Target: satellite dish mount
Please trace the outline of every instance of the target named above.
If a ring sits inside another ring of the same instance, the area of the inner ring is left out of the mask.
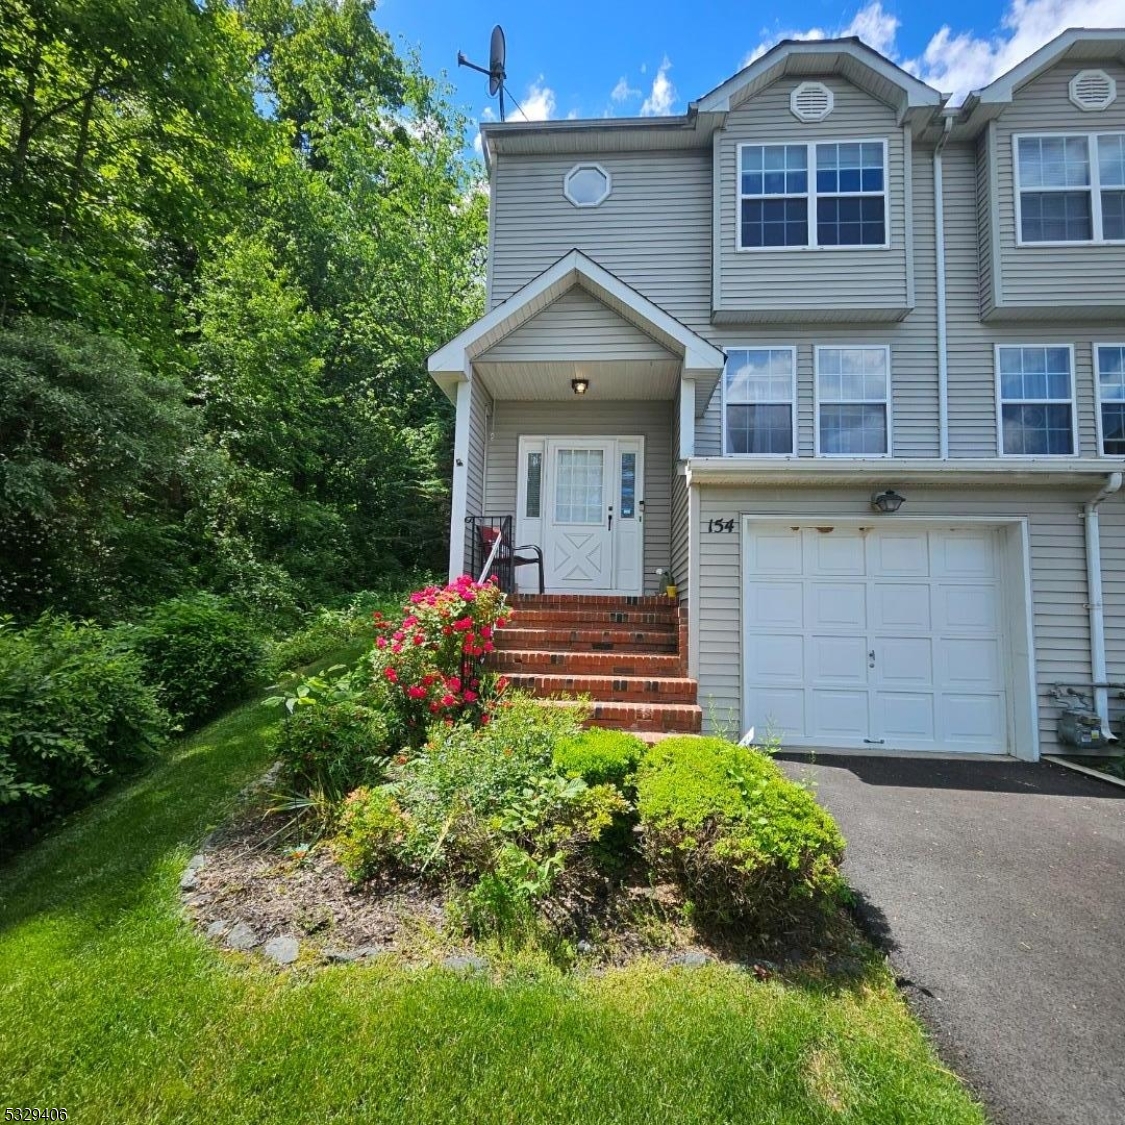
[[[491,33],[489,64],[487,69],[468,60],[462,52],[458,52],[457,61],[459,66],[465,66],[489,77],[489,96],[499,96],[499,115],[502,123],[506,116],[504,96],[506,73],[505,69],[506,59],[506,44],[503,30],[500,25],[496,25]]]

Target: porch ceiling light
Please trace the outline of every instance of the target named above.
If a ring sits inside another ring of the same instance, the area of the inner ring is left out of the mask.
[[[873,509],[885,514],[896,513],[905,501],[904,497],[892,490],[887,490],[873,496],[871,502]]]
[[[585,378],[576,378],[571,380],[571,386],[575,395],[585,395],[589,388],[589,380]]]

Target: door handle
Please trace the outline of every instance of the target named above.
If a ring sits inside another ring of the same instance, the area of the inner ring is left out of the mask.
[[[874,670],[876,661],[875,650],[873,649],[868,651],[868,667]]]
[[[611,531],[612,530],[613,516],[611,511],[608,516],[608,524],[607,529]]]

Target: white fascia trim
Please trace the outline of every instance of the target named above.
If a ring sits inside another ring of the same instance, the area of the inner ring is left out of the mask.
[[[1071,28],[1066,30],[990,84],[975,92],[971,96],[975,103],[987,104],[1010,103],[1016,90],[1048,69],[1073,46],[1080,42],[1099,42],[1119,45],[1120,49],[1125,50],[1125,28],[1109,29],[1093,29]]]
[[[733,96],[764,73],[782,65],[789,56],[815,54],[831,56],[844,54],[852,57],[856,62],[902,90],[906,98],[906,108],[940,106],[944,100],[940,92],[906,73],[872,49],[854,40],[820,40],[816,41],[790,41],[781,43],[696,102],[691,106],[700,113],[729,112]]]
[[[451,496],[450,548],[449,557],[449,581],[453,581],[465,571],[465,521],[467,514],[467,482],[471,420],[472,383],[463,380],[456,386],[456,416]]]
[[[498,327],[513,331],[534,314],[528,311],[535,301],[557,287],[559,297],[583,279],[595,290],[599,289],[629,309],[640,323],[671,339],[682,349],[685,374],[693,372],[721,372],[725,362],[725,354],[578,250],[571,250],[545,271],[429,357],[428,370],[434,378],[443,373],[457,373],[459,377],[468,378],[472,360],[478,354],[473,348],[484,336]]]

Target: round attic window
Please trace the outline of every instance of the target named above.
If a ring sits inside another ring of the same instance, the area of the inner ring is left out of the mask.
[[[611,177],[603,167],[597,164],[580,164],[569,170],[564,179],[564,195],[575,207],[597,207],[609,196],[611,189]]]

